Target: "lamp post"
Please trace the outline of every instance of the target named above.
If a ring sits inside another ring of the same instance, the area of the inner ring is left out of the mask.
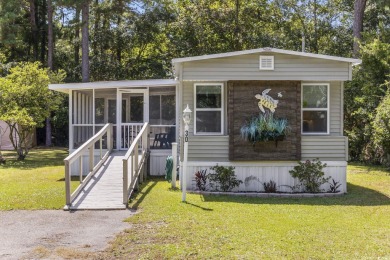
[[[188,103],[187,106],[184,110],[183,113],[183,121],[185,126],[184,131],[184,154],[183,165],[182,184],[182,201],[185,202],[186,200],[186,181],[187,169],[188,149],[188,138],[189,126],[191,119],[191,115],[192,111],[189,108]]]

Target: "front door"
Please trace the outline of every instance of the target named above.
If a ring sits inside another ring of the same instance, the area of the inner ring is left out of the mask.
[[[148,121],[148,89],[132,89],[130,90],[119,90],[120,95],[122,100],[121,117],[121,123],[119,128],[121,139],[120,150],[127,150],[130,146],[133,141],[140,131],[144,123]]]

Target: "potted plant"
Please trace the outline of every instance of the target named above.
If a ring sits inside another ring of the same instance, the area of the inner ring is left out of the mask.
[[[249,120],[241,127],[240,131],[242,139],[249,141],[253,143],[253,146],[257,142],[278,141],[282,141],[289,131],[290,130],[287,119],[281,118],[277,118],[273,116],[273,113],[259,113],[259,115],[253,117]]]

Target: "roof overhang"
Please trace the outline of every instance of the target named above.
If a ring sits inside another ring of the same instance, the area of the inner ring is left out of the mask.
[[[95,89],[99,89],[122,88],[126,88],[149,87],[160,87],[175,86],[179,84],[178,80],[170,79],[154,79],[152,80],[134,80],[112,81],[101,81],[97,82],[79,83],[52,84],[49,84],[49,89],[65,93],[69,93],[69,90],[76,90]]]
[[[189,57],[179,58],[173,59],[172,62],[174,65],[179,63],[205,60],[210,59],[230,57],[242,55],[261,53],[276,53],[306,57],[338,61],[351,63],[353,65],[357,65],[362,62],[360,59],[346,58],[334,56],[318,54],[286,50],[279,49],[275,48],[271,48],[267,47],[268,48],[263,48],[248,50],[224,53],[207,55]]]

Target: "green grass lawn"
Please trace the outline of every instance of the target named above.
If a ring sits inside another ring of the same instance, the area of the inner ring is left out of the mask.
[[[269,259],[279,258],[302,259],[341,259],[390,258],[390,174],[382,168],[352,165],[348,169],[348,194],[340,197],[326,198],[247,198],[228,196],[203,196],[192,194],[187,194],[187,203],[181,203],[181,191],[172,190],[167,182],[159,180],[150,180],[133,201],[132,207],[139,210],[138,214],[130,218],[131,228],[119,236],[105,253],[103,258],[146,259],[185,259],[189,258],[212,259]]]
[[[336,259],[390,258],[390,173],[379,167],[370,167],[351,164],[348,168],[348,194],[340,197],[320,198],[257,198],[225,196],[204,196],[192,194],[187,194],[187,203],[181,203],[181,191],[170,189],[170,185],[165,181],[154,179],[147,182],[130,206],[140,212],[128,220],[132,227],[117,237],[103,254],[97,254],[99,258],[149,259],[174,258],[178,259],[197,258],[205,259],[209,258],[216,259],[226,258],[257,259],[262,258],[321,259],[338,258]],[[0,210],[23,209],[60,209],[65,205],[63,159],[68,155],[65,149],[38,149],[31,151],[25,161],[16,161],[14,153],[6,153],[7,165],[0,167]],[[79,183],[73,180],[72,187],[76,187]]]
[[[7,165],[0,165],[0,210],[25,209],[61,209],[65,204],[64,164],[63,160],[68,154],[67,150],[63,149],[33,149],[28,155],[24,161],[17,161],[15,152],[3,152],[7,160]],[[77,181],[72,181],[72,189],[78,184]]]

